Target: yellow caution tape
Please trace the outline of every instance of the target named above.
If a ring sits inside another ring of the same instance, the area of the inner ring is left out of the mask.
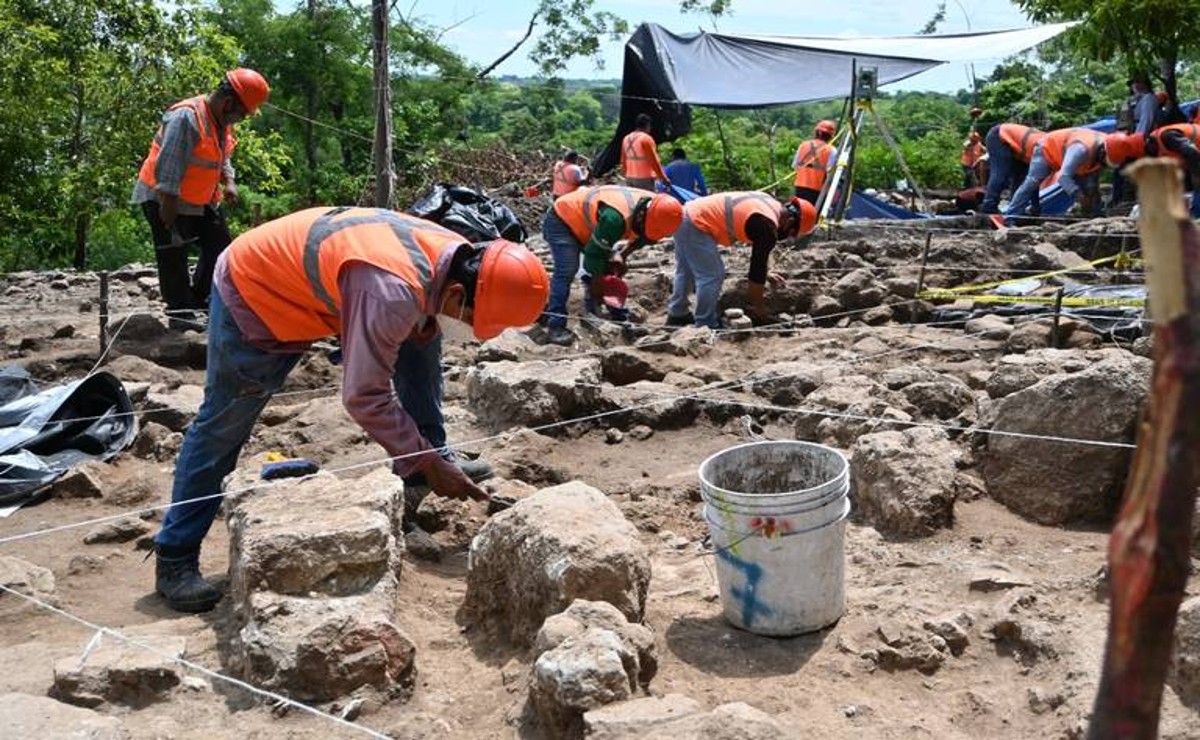
[[[967,295],[957,292],[957,289],[943,290],[922,290],[917,294],[918,298],[929,299],[970,300],[977,303],[1021,304],[1042,304],[1053,305],[1058,302],[1055,296],[1014,296],[987,294]],[[1066,296],[1061,299],[1061,305],[1069,307],[1098,306],[1111,306],[1144,307],[1145,299],[1073,297]]]
[[[1083,266],[1078,266],[1054,271],[985,283],[974,284],[945,289],[946,292],[957,293],[978,290],[985,290],[1008,284],[1032,280],[1040,280],[1064,274],[1083,270]],[[1110,262],[1115,262],[1123,256],[1119,254],[1113,256],[1102,258],[1086,263],[1093,267]]]

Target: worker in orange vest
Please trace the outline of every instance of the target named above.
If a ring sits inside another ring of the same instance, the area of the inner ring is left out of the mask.
[[[1161,127],[1152,132],[1147,143],[1147,156],[1164,156],[1173,158],[1182,163],[1186,177],[1187,189],[1192,192],[1191,212],[1194,217],[1200,216],[1200,181],[1200,122],[1175,124]]]
[[[984,149],[979,132],[973,128],[969,134],[968,138],[964,141],[960,158],[960,164],[963,175],[963,189],[975,187],[979,184],[976,175],[976,167],[980,157],[984,154]]]
[[[217,260],[210,311],[205,391],[201,409],[187,431],[176,463],[172,502],[156,538],[156,590],[174,610],[193,612],[211,610],[222,594],[199,574],[199,549],[219,508],[222,479],[232,471],[261,411],[314,340],[339,334],[344,355],[342,400],[348,414],[392,457],[392,469],[410,485],[424,484],[442,496],[484,500],[488,496],[473,480],[491,473],[485,464],[469,470],[447,447],[441,407],[442,393],[440,316],[470,325],[478,339],[491,339],[507,327],[531,324],[542,310],[548,291],[548,276],[540,261],[525,246],[499,239],[476,244],[434,223],[386,209],[317,207],[290,214],[243,233]]]
[[[651,133],[653,120],[648,114],[642,113],[635,118],[635,129],[622,139],[620,167],[626,183],[630,187],[654,191],[656,178],[668,186],[672,183],[663,168],[658,155],[656,143]]]
[[[587,169],[580,164],[579,154],[574,150],[568,150],[560,160],[555,162],[552,174],[552,194],[554,199],[576,190],[586,182],[589,176]]]
[[[203,318],[210,292],[213,270],[218,256],[231,242],[222,201],[236,199],[237,191],[231,157],[236,144],[232,126],[255,113],[268,98],[270,90],[267,81],[255,70],[241,68],[228,71],[215,91],[175,103],[165,113],[141,167],[131,201],[140,205],[152,231],[161,297],[166,305],[171,328],[203,330]],[[188,256],[192,244],[199,248],[199,258],[194,274],[189,277]]]
[[[782,278],[769,272],[769,256],[779,240],[808,235],[815,228],[817,217],[815,206],[795,196],[784,206],[768,194],[757,192],[727,192],[694,199],[684,206],[682,222],[675,234],[676,267],[672,294],[668,303],[667,326],[684,326],[690,324],[718,329],[722,327],[717,305],[726,270],[718,248],[738,242],[751,244],[749,279],[750,314],[757,324],[770,323],[771,319],[765,300],[765,286],[769,280],[775,285],[782,285]],[[696,311],[693,317],[690,307],[690,292],[696,291]]]
[[[542,232],[549,246],[554,264],[546,313],[530,335],[536,342],[570,346],[575,336],[566,328],[568,303],[572,283],[580,267],[581,257],[586,274],[585,313],[595,314],[603,301],[601,278],[606,274],[624,271],[624,260],[637,248],[672,235],[682,220],[682,207],[677,199],[665,193],[654,193],[623,186],[600,186],[579,189],[558,199],[544,217]],[[624,248],[618,252],[618,243],[626,239]]]
[[[836,124],[830,120],[821,120],[814,126],[813,139],[800,144],[794,156],[792,165],[795,171],[794,186],[794,195],[815,206],[828,174],[829,164],[835,148],[830,143],[836,132]]]
[[[999,200],[1005,188],[1014,194],[1026,178],[1035,147],[1045,137],[1045,133],[1027,126],[1010,123],[1002,123],[993,126],[986,134],[985,143],[988,162],[988,180],[981,210],[985,214],[999,213]]]
[[[1078,199],[1085,212],[1094,213],[1099,209],[1098,176],[1104,165],[1118,167],[1143,155],[1145,150],[1144,136],[1119,133],[1107,134],[1084,128],[1069,128],[1050,132],[1035,146],[1028,174],[1005,211],[1005,216],[1024,215],[1028,206],[1032,216],[1040,213],[1039,193],[1042,181],[1054,172],[1059,172],[1058,183],[1066,193]]]

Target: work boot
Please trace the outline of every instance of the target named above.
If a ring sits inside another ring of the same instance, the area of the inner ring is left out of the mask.
[[[691,326],[695,320],[693,315],[690,311],[684,315],[678,316],[668,315],[665,326],[669,327],[682,327]]]
[[[199,547],[178,547],[162,545],[156,545],[156,592],[164,598],[171,609],[181,612],[196,613],[212,610],[222,597],[221,591],[208,582],[201,576],[199,566]]]
[[[492,467],[486,462],[482,460],[457,460],[453,463],[470,479],[476,483],[492,478],[494,474]],[[407,488],[427,487],[428,483],[424,471],[418,471],[401,479]]]
[[[564,327],[550,327],[547,331],[547,342],[568,348],[574,344],[576,337],[572,332]]]

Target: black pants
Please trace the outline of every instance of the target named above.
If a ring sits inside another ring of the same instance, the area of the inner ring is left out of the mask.
[[[175,226],[185,246],[172,246],[172,236],[159,217],[159,205],[157,201],[142,202],[143,212],[152,230],[161,296],[168,310],[206,309],[217,258],[232,240],[222,207],[207,206],[202,215],[177,215]],[[194,274],[189,275],[188,255],[194,247],[199,249],[199,257]]]
[[[820,194],[820,189],[815,189],[798,187],[794,187],[794,195],[814,205],[815,207]]]

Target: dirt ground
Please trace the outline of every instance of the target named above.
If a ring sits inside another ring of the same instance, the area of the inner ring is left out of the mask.
[[[1025,521],[979,491],[956,502],[953,525],[925,539],[888,539],[854,516],[846,533],[846,615],[821,633],[787,639],[761,637],[732,628],[721,616],[713,558],[705,552],[696,471],[704,457],[750,438],[740,414],[714,402],[690,426],[611,444],[604,421],[555,430],[528,482],[543,486],[556,476],[584,481],[609,495],[638,528],[654,567],[645,620],[656,636],[659,667],[651,692],[685,694],[710,707],[739,700],[775,716],[790,736],[840,738],[1080,738],[1096,691],[1108,609],[1102,590],[1107,535],[1103,524],[1053,529]],[[406,557],[397,621],[417,646],[417,680],[410,700],[366,707],[356,722],[399,739],[518,737],[530,656],[508,646],[480,640],[459,617],[468,565],[464,547],[452,548],[439,564]],[[920,366],[964,378],[990,370],[1005,351],[1002,343],[965,335],[960,325],[927,326],[898,311],[877,326],[866,325],[860,311],[788,332],[719,339],[701,356],[638,352],[650,363],[704,379],[735,381],[765,363],[796,360],[850,366],[873,378],[895,367]],[[55,605],[85,621],[120,631],[143,626],[187,638],[187,659],[220,672],[230,619],[227,602],[207,616],[181,616],[166,609],[153,593],[153,562],[136,543],[85,545],[83,526],[0,545],[0,552],[49,568],[57,579]],[[8,361],[24,365],[44,384],[84,375],[97,360],[97,278],[89,273],[0,276],[0,312]],[[138,710],[105,704],[98,711],[120,717],[132,738],[325,738],[361,735],[295,709],[280,711],[204,675],[160,702]],[[296,373],[283,396],[272,404],[283,423],[259,427],[240,464],[252,475],[266,450],[283,447],[333,470],[385,457],[340,410],[336,369],[317,356]],[[894,286],[917,279],[925,232],[865,228],[812,244],[778,263],[790,280],[773,307],[798,313],[849,271],[866,264]],[[0,597],[0,691],[45,695],[52,687],[54,661],[80,655],[94,630],[11,597]],[[0,538],[167,503],[173,463],[125,454],[113,461],[103,476],[107,495],[94,500],[51,498],[0,520]],[[945,287],[1005,276],[996,270],[1039,267],[1020,246],[1055,240],[1090,259],[1109,251],[1120,237],[1072,237],[1054,228],[1005,241],[967,229],[934,234],[926,284]],[[942,615],[965,615],[968,645],[934,670],[885,666],[867,655],[885,633],[913,628]],[[491,437],[467,404],[464,377],[476,350],[462,331],[451,329],[447,344],[447,410],[452,443]],[[654,248],[634,261],[632,284],[650,325],[663,323],[671,254]],[[113,280],[113,313],[157,310],[151,270],[129,280]],[[580,328],[575,348],[527,348],[523,357],[550,358],[603,352],[625,340]],[[1161,736],[1200,739],[1196,714],[1166,690]],[[207,574],[225,573],[229,537],[219,521],[206,542],[202,566]],[[794,414],[776,409],[751,412],[767,438],[792,438]],[[1020,604],[1024,632],[997,634],[994,616]],[[499,465],[512,460],[513,450],[495,441],[466,448]],[[1012,586],[989,591],[970,587],[980,573],[1004,573]],[[747,265],[742,255],[730,255],[728,285],[733,296]],[[734,385],[712,397],[762,401]],[[202,385],[202,370],[179,368],[186,384]],[[317,422],[307,433],[293,422],[302,415]],[[1097,222],[1090,233],[1107,233],[1115,227]],[[900,294],[896,306],[918,304]]]

